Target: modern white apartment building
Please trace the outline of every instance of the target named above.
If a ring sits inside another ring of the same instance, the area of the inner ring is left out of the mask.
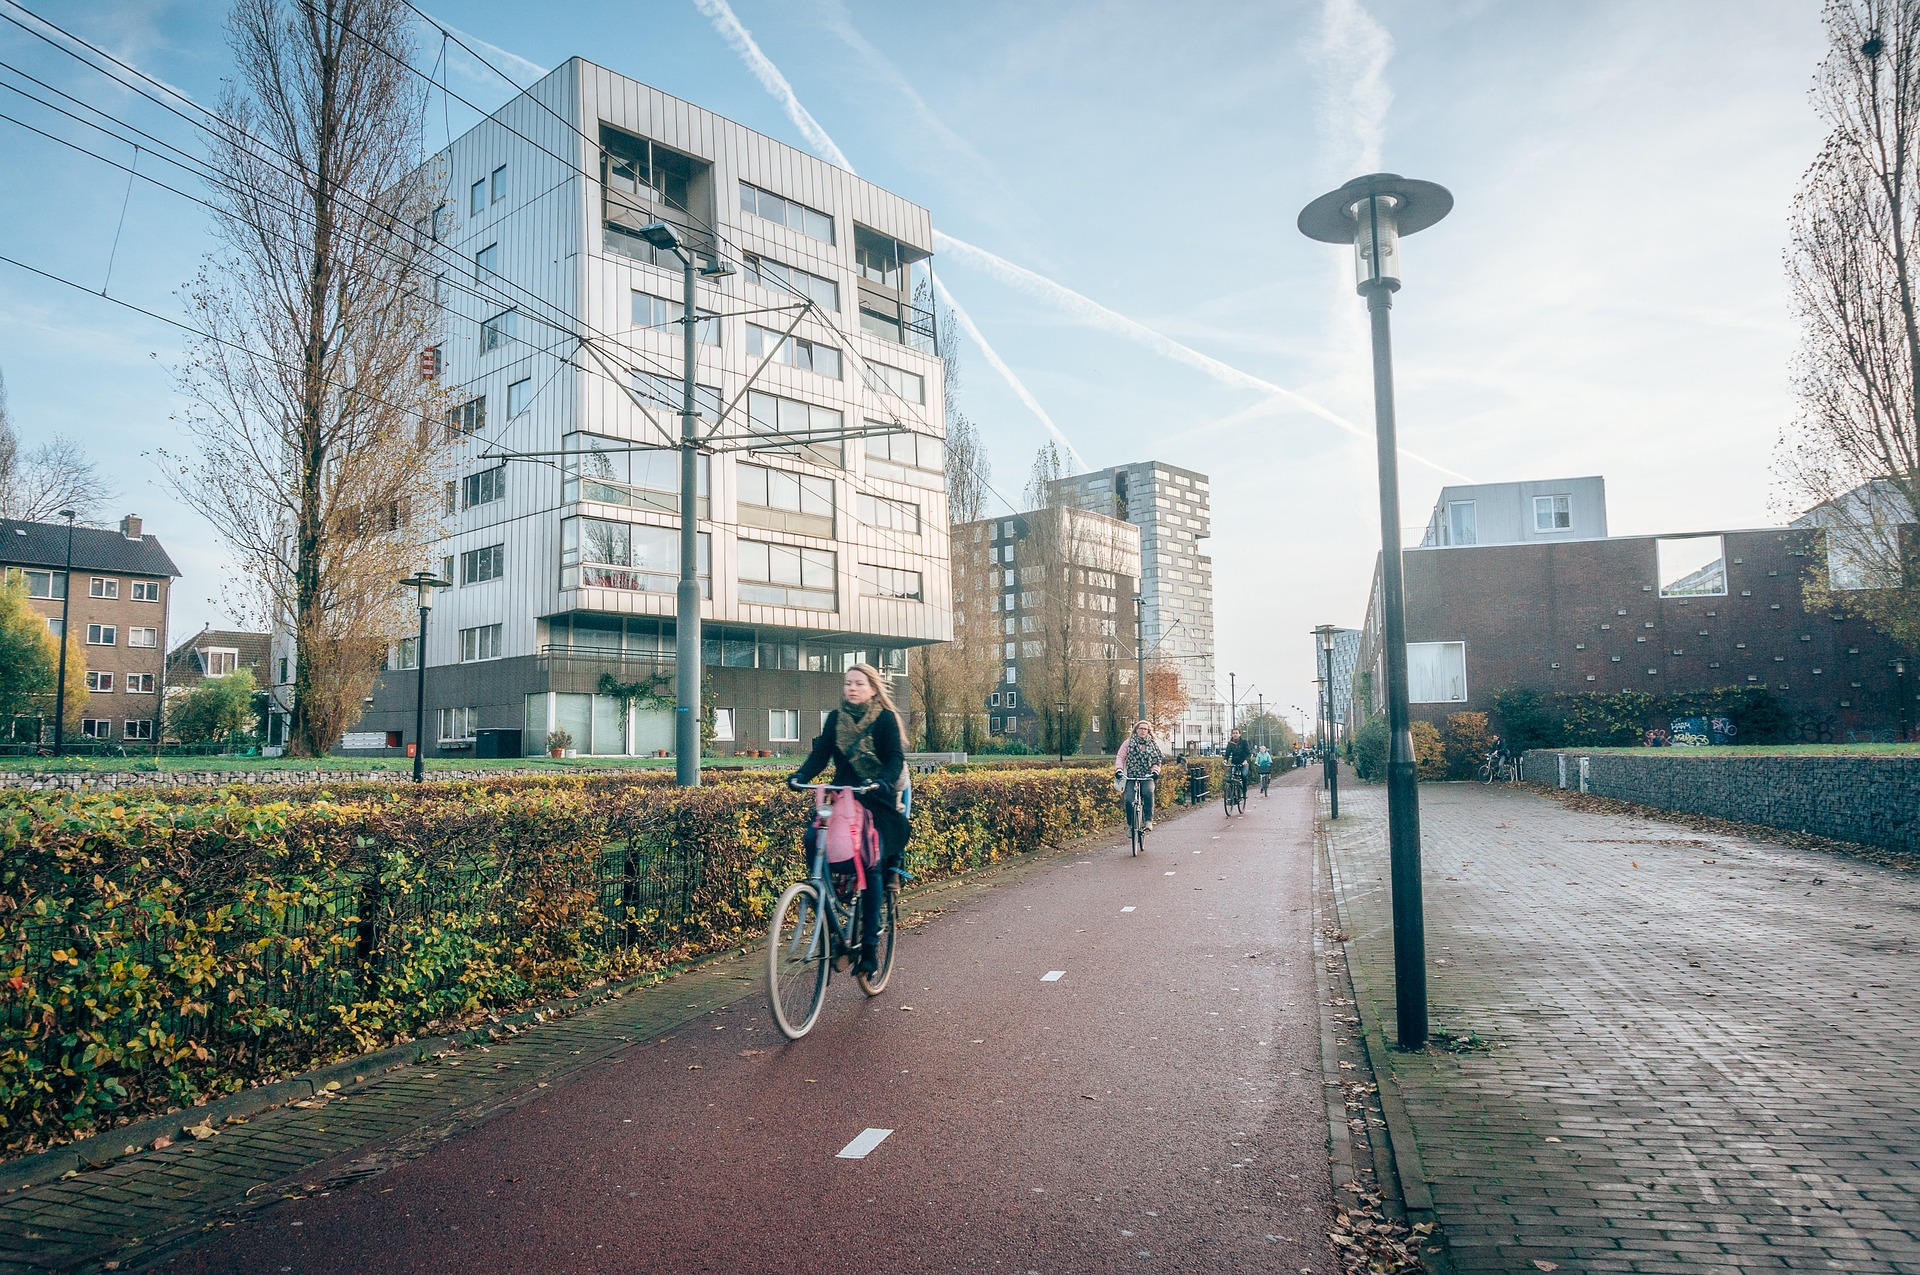
[[[929,318],[911,303],[933,243],[929,212],[847,172],[686,102],[575,57],[434,157],[448,193],[432,230],[446,266],[440,376],[450,392],[449,428],[463,436],[444,488],[450,533],[428,563],[455,581],[434,607],[426,652],[427,752],[541,752],[550,729],[565,729],[582,755],[670,750],[679,513],[677,440],[683,369],[682,262],[635,232],[664,221],[709,271],[698,282],[697,401],[708,440],[700,460],[700,545],[707,704],[715,710],[716,752],[801,749],[838,698],[842,668],[861,659],[904,674],[912,647],[951,638],[941,371]],[[401,642],[364,718],[342,748],[386,752],[412,742],[415,650]]]
[[[1150,661],[1163,661],[1179,669],[1187,694],[1186,716],[1176,726],[1174,745],[1181,748],[1223,741],[1225,708],[1216,689],[1212,562],[1199,543],[1210,536],[1210,497],[1208,476],[1159,462],[1139,462],[1074,475],[1057,482],[1063,501],[1130,523],[1139,529],[1141,538],[1140,589],[1143,601],[1143,638]]]
[[[1432,548],[1556,542],[1607,538],[1605,481],[1599,476],[1443,487],[1419,547]]]

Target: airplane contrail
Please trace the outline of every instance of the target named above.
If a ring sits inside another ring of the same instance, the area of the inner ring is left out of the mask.
[[[971,340],[976,344],[987,361],[1008,383],[1015,393],[1048,430],[1067,450],[1083,471],[1093,468],[1004,362],[964,310],[954,300],[942,281],[935,274],[932,278],[936,292],[952,310],[955,317]]]
[[[694,0],[695,5],[714,25],[766,90],[778,100],[802,135],[825,159],[851,173],[855,171],[851,163],[819,123],[798,100],[790,84],[740,22],[726,0]]]
[[[936,229],[936,246],[958,260],[972,264],[1033,297],[1051,303],[1092,327],[1144,344],[1165,357],[1195,369],[1229,386],[1255,390],[1283,399],[1362,439],[1374,439],[1374,431],[1355,423],[1303,395],[1204,354],[1052,280]],[[1444,474],[1465,479],[1464,475],[1403,448],[1399,454]]]

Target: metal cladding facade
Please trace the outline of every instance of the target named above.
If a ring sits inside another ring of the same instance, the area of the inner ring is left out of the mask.
[[[521,730],[520,753],[543,752],[548,731],[566,729],[579,753],[649,753],[672,746],[659,700],[600,693],[605,678],[631,688],[672,670],[678,548],[677,454],[682,370],[682,265],[633,232],[665,220],[697,258],[720,257],[735,273],[698,281],[697,373],[702,428],[727,436],[884,428],[898,432],[795,449],[719,450],[702,457],[701,508],[705,704],[719,710],[717,751],[802,748],[838,699],[842,667],[860,658],[904,675],[911,647],[952,637],[942,375],[931,317],[912,303],[933,243],[929,212],[849,173],[700,108],[576,57],[514,99],[431,161],[447,197],[433,230],[449,276],[438,367],[458,445],[446,488],[448,534],[426,564],[455,580],[433,609],[427,647],[428,753],[461,754],[482,731]],[[403,642],[350,743],[377,753],[412,737],[412,643]]]

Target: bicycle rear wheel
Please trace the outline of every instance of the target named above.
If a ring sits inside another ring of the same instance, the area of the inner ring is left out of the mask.
[[[856,976],[859,986],[869,997],[877,995],[885,989],[890,978],[895,952],[897,890],[886,887],[872,887],[880,889],[882,902],[881,918],[878,936],[877,968],[873,974]]]
[[[826,922],[821,910],[819,890],[812,882],[798,882],[788,887],[775,906],[770,927],[768,954],[768,1001],[776,1025],[787,1039],[798,1039],[809,1030],[818,1016],[828,979]]]

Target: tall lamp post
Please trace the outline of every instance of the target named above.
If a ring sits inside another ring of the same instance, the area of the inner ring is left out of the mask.
[[[63,602],[57,678],[53,752],[55,756],[62,756],[64,747],[64,709],[66,692],[70,610],[72,590],[71,572],[74,529],[77,511],[73,509],[65,509],[58,512],[68,523],[63,574]]]
[[[428,620],[437,589],[450,587],[451,582],[441,579],[428,570],[423,569],[398,582],[400,586],[415,589],[419,621],[415,658],[416,666],[416,717],[414,737],[413,782],[423,782],[425,745],[424,722],[424,692]]]
[[[680,445],[680,571],[676,594],[676,706],[675,729],[676,783],[682,787],[699,786],[701,772],[700,705],[701,637],[700,595],[697,571],[697,480],[699,443],[697,429],[696,378],[696,290],[698,277],[719,278],[735,274],[733,267],[711,255],[703,266],[683,245],[678,233],[666,222],[652,222],[637,232],[654,248],[675,254],[683,265],[683,392]]]
[[[1905,687],[1906,663],[1905,658],[1898,658],[1893,661],[1893,670],[1896,676],[1896,693],[1899,703],[1900,742],[1907,742],[1910,734],[1909,725],[1909,712],[1910,704]]]
[[[1390,739],[1387,780],[1398,1043],[1403,1050],[1423,1047],[1428,1037],[1417,781],[1411,738],[1389,311],[1401,281],[1400,238],[1434,225],[1451,211],[1454,197],[1441,185],[1382,173],[1357,178],[1311,202],[1299,215],[1297,226],[1310,239],[1355,247],[1356,290],[1366,298],[1371,322],[1380,506],[1382,610]]]
[[[1319,625],[1312,630],[1317,639],[1318,654],[1323,665],[1322,678],[1324,684],[1323,731],[1323,776],[1329,795],[1330,819],[1338,819],[1338,784],[1337,759],[1331,738],[1334,732],[1333,657],[1335,625]]]
[[[1068,705],[1063,701],[1055,701],[1053,705],[1057,752],[1059,761],[1064,763],[1065,723],[1065,715]]]

